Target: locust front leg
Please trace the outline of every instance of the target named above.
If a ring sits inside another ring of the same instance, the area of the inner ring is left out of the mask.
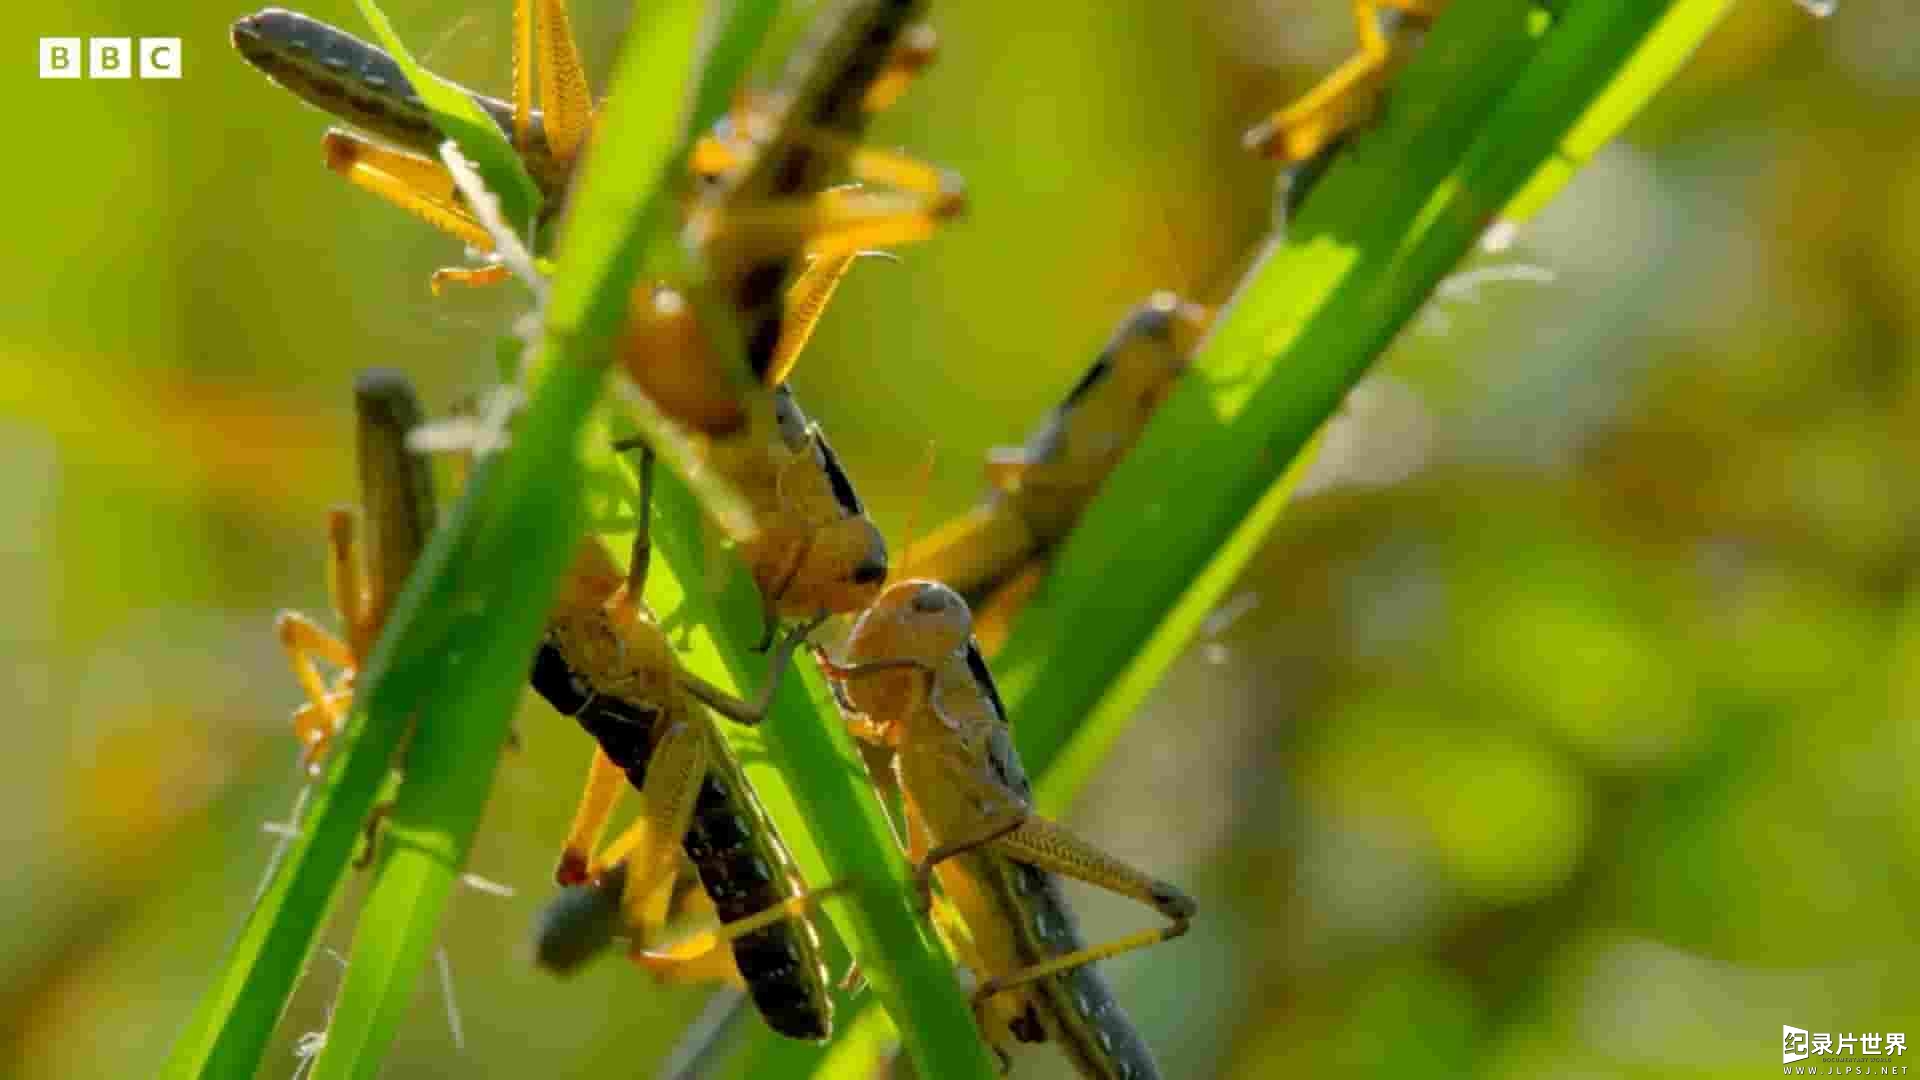
[[[666,730],[658,732],[642,786],[640,815],[614,842],[594,857],[589,866],[589,877],[595,877],[614,864],[626,865],[627,883],[622,897],[623,921],[635,930],[634,947],[636,954],[643,951],[648,940],[666,923],[681,855],[681,840],[691,824],[695,803],[710,762],[706,737],[696,721],[683,715],[667,722]]]
[[[441,163],[418,155],[380,145],[340,129],[332,129],[322,139],[328,167],[352,183],[481,252],[490,252],[495,248],[492,238],[467,207],[450,172]],[[449,283],[468,285],[494,284],[506,279],[510,273],[503,264],[488,264],[480,267],[444,268],[435,272],[429,284],[436,295]]]
[[[776,357],[763,377],[769,387],[782,382],[810,335],[834,289],[858,254],[920,243],[966,209],[965,185],[956,174],[897,152],[863,146],[836,135],[803,131],[792,136],[826,153],[844,157],[856,183],[796,199],[778,199],[756,205],[710,208],[696,213],[693,231],[706,247],[728,249],[731,258],[745,262],[799,251],[803,268],[789,287]],[[723,150],[709,149],[697,160],[696,168],[739,167]]]
[[[293,726],[303,748],[302,765],[309,773],[315,772],[332,739],[344,725],[352,697],[353,680],[378,628],[371,625],[370,605],[355,544],[353,511],[342,508],[329,512],[328,545],[328,582],[331,605],[347,636],[343,640],[300,612],[284,611],[275,618],[276,634],[308,701],[295,714]],[[323,661],[339,670],[333,685],[327,684],[314,661]]]
[[[717,713],[734,722],[750,726],[758,724],[766,715],[795,653],[828,616],[820,616],[789,628],[773,648],[769,661],[770,673],[760,692],[750,702],[738,698],[684,669],[679,672],[681,684],[688,694]]]
[[[289,611],[280,613],[275,620],[276,633],[307,699],[294,715],[292,723],[295,735],[302,747],[301,766],[310,774],[316,773],[333,737],[343,727],[352,698],[351,688],[329,688],[314,663],[316,657],[347,671],[354,670],[354,660],[345,643],[303,614]]]
[[[775,587],[762,591],[764,633],[755,651],[773,649],[769,679],[756,699],[749,704],[683,670],[678,674],[682,686],[711,709],[741,724],[756,725],[766,712],[793,654],[828,616],[824,612],[788,631],[775,647],[779,623],[779,600],[814,546],[810,541],[799,546]],[[639,449],[639,498],[627,580],[623,590],[609,603],[615,606],[636,604],[643,593],[651,556],[650,523],[655,454],[642,439],[619,439],[613,444],[616,453]],[[829,541],[838,541],[838,534],[830,534]]]
[[[940,863],[996,843],[1023,824],[1028,815],[1023,801],[964,750],[948,747],[901,753],[899,740],[911,737],[904,723],[853,709],[851,700],[841,699],[849,732],[862,743],[893,748],[901,771],[900,786],[916,804],[909,814],[908,858],[912,861],[917,910],[923,915],[931,911],[933,874]],[[838,683],[883,674],[909,671],[921,677],[907,681],[906,695],[889,711],[899,717],[918,715],[927,709],[936,712],[937,671],[919,658],[896,657],[850,664],[837,663],[818,647],[813,652],[824,675]],[[966,821],[964,835],[930,847],[923,818],[949,822]]]
[[[862,252],[899,247],[922,241],[965,210],[966,197],[957,176],[902,155],[863,147],[854,151],[850,159],[856,178],[886,186],[855,185],[833,188],[805,198],[711,211],[699,225],[699,233],[710,247],[728,246],[730,253],[750,260],[799,251],[807,259],[829,260],[849,258]]]

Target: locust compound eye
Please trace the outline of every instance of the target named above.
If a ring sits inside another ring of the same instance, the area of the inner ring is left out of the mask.
[[[1132,326],[1128,328],[1135,335],[1163,342],[1170,339],[1174,315],[1179,305],[1178,298],[1171,292],[1161,291],[1156,293],[1132,313]]]
[[[936,583],[926,583],[921,586],[912,597],[911,606],[915,612],[925,614],[943,614],[962,602],[950,588]]]
[[[854,520],[858,521],[864,529],[866,536],[866,549],[860,563],[853,569],[853,581],[863,586],[883,586],[888,579],[889,565],[887,545],[881,532],[867,518],[855,516]]]

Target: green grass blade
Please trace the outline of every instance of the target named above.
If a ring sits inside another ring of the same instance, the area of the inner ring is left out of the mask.
[[[1732,4],[1733,0],[1677,4],[1667,11],[1655,29],[1562,140],[1557,151],[1545,161],[1501,213],[1503,220],[1523,222],[1552,198],[1597,151],[1618,134],[1656,92],[1666,84]]]
[[[292,989],[301,975],[332,900],[349,871],[350,860],[377,799],[387,790],[391,764],[419,707],[445,669],[454,627],[450,616],[461,598],[458,568],[471,562],[480,516],[475,510],[493,483],[493,469],[481,467],[445,525],[436,530],[399,599],[362,677],[353,715],[332,752],[331,767],[279,869],[247,921],[215,987],[204,998],[163,1072],[169,1077],[252,1076]]]
[[[392,55],[431,113],[439,132],[455,141],[465,156],[474,163],[489,190],[500,198],[503,217],[533,249],[532,225],[541,209],[542,197],[504,132],[465,92],[435,75],[415,60],[375,0],[354,0],[384,48]]]
[[[525,679],[524,670],[584,521],[579,493],[578,435],[598,395],[603,369],[592,364],[560,362],[550,365],[518,430],[513,450],[481,465],[467,496],[470,541],[461,545],[465,556],[439,569],[450,577],[447,638],[424,692],[407,712],[419,717],[407,755],[402,783],[381,831],[372,885],[361,911],[345,977],[314,1077],[377,1076],[385,1050],[411,1001],[413,985],[437,938],[440,915],[465,861]],[[384,706],[385,684],[371,691],[375,710]]]
[[[1128,723],[1137,708],[1192,639],[1261,545],[1283,512],[1295,486],[1313,463],[1318,445],[1317,437],[1296,459],[1229,538],[1219,554],[1190,585],[1136,653],[1082,724],[1065,732],[1066,736],[1036,769],[1045,769],[1035,795],[1041,812],[1054,817],[1065,812],[1087,783]]]
[[[376,1076],[438,933],[440,917],[470,848],[533,650],[585,522],[582,436],[601,390],[613,340],[625,318],[633,251],[671,241],[671,177],[683,139],[679,116],[657,103],[678,100],[691,81],[700,6],[693,0],[651,6],[625,45],[614,94],[631,105],[602,116],[601,145],[583,178],[571,235],[592,240],[564,245],[533,396],[507,454],[483,464],[469,497],[474,532],[465,559],[451,568],[452,651],[444,652],[431,689],[413,710],[421,719],[391,813],[325,1045],[312,1073],[316,1079]]]

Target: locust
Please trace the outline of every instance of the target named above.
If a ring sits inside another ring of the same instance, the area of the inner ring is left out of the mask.
[[[1168,293],[1157,293],[1127,315],[1089,369],[1021,447],[991,450],[987,466],[988,495],[978,507],[945,525],[903,555],[903,574],[942,581],[959,591],[976,609],[975,632],[990,654],[1006,639],[1012,621],[1044,579],[1047,554],[1066,538],[1111,471],[1133,446],[1156,408],[1171,389],[1210,322],[1211,311]],[[1360,44],[1358,53],[1297,101],[1273,113],[1245,135],[1249,149],[1282,163],[1293,174],[1286,190],[1286,212],[1289,217],[1341,145],[1376,112],[1387,82],[1412,54],[1424,32],[1445,8],[1446,0],[1352,0]]]
[[[582,798],[563,848],[555,879],[564,886],[581,886],[603,911],[617,905],[616,927],[632,938],[631,958],[663,981],[727,978],[737,974],[769,1027],[790,1038],[821,1040],[831,1035],[831,1007],[817,934],[805,916],[818,896],[806,894],[781,843],[717,741],[705,708],[719,709],[736,718],[757,718],[772,693],[798,635],[778,651],[760,704],[741,703],[679,668],[665,635],[640,598],[647,557],[637,551],[624,581],[598,539],[588,538],[579,550],[532,666],[529,682],[556,711],[573,717],[598,743]],[[563,973],[577,967],[605,941],[605,933],[578,933],[579,894],[570,894],[544,915],[535,941],[541,966]],[[690,861],[721,925],[662,951],[651,946],[674,912],[685,905],[680,886],[680,852]],[[612,843],[600,847],[600,839],[625,786],[641,793],[641,816]],[[733,971],[715,954],[730,942]],[[644,527],[635,546],[646,544]]]
[[[406,434],[422,420],[418,399],[405,375],[391,369],[369,369],[356,376],[357,454],[362,505],[369,530],[366,551],[357,542],[358,513],[347,507],[329,511],[327,578],[331,605],[342,631],[337,635],[306,614],[284,610],[275,619],[275,631],[307,700],[293,717],[293,730],[302,747],[302,765],[315,774],[334,737],[342,730],[350,709],[355,680],[433,527],[436,510],[431,471],[405,447]],[[322,676],[320,661],[337,671],[331,681]]]
[[[1136,306],[1120,323],[1088,369],[1021,446],[991,450],[986,467],[988,494],[982,503],[911,547],[902,558],[902,575],[942,581],[977,607],[974,632],[990,655],[1004,639],[1012,620],[1043,579],[1049,554],[1064,541],[1112,471],[1136,443],[1149,420],[1185,370],[1188,359],[1212,320],[1209,308],[1160,291]]]
[[[860,251],[922,239],[965,208],[964,190],[955,175],[898,153],[863,147],[857,141],[871,112],[891,104],[934,53],[930,31],[915,22],[923,3],[894,0],[845,0],[818,20],[816,32],[797,51],[777,89],[745,99],[689,156],[696,188],[689,194],[688,243],[706,253],[720,294],[748,316],[749,367],[769,385],[783,380],[838,280]],[[326,163],[347,180],[486,254],[496,246],[435,154],[443,139],[419,96],[390,55],[344,31],[295,12],[271,8],[236,21],[230,35],[241,57],[300,98],[360,130],[331,129],[322,140]],[[567,0],[514,0],[514,99],[510,103],[462,88],[509,137],[544,199],[540,227],[563,217],[568,186],[591,137],[597,113],[573,34]],[[449,283],[490,284],[509,276],[503,263],[437,270],[430,282],[436,292]],[[653,284],[643,284],[632,298],[636,324],[660,309]],[[859,182],[855,186],[833,187],[844,176]]]
[[[906,813],[908,854],[926,907],[934,880],[964,926],[954,946],[979,979],[972,1001],[981,1032],[1007,1063],[1010,1042],[1054,1041],[1083,1076],[1105,1080],[1142,1080],[1160,1075],[1155,1061],[1093,962],[1183,935],[1197,907],[1178,887],[1139,871],[1035,812],[1030,784],[1014,748],[1005,709],[972,630],[971,614],[959,593],[937,581],[907,580],[889,586],[874,604],[856,617],[837,661],[818,648],[815,657],[833,684],[850,729],[859,739],[889,749]],[[1090,947],[1083,941],[1054,875],[1070,877],[1143,903],[1162,915],[1168,923]]]

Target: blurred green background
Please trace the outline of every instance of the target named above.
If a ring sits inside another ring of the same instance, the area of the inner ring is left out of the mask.
[[[1107,965],[1171,1076],[1658,1074],[1753,1075],[1773,1065],[1778,1027],[1920,1033],[1920,966],[1909,917],[1920,899],[1920,612],[1913,471],[1919,463],[1920,13],[1898,0],[1850,0],[1822,23],[1783,0],[1743,0],[1674,86],[1505,252],[1484,256],[1401,337],[1297,507],[1130,733],[1072,820],[1115,852],[1191,888],[1204,910],[1190,937]],[[269,630],[278,607],[324,612],[322,515],[353,495],[348,379],[363,364],[405,365],[436,408],[479,386],[518,297],[511,289],[430,298],[427,274],[460,258],[457,245],[329,176],[318,157],[324,119],[243,66],[225,42],[237,2],[39,4],[11,21],[10,285],[0,306],[0,657],[15,689],[0,806],[14,839],[0,916],[0,1060],[18,1077],[144,1075],[154,1070],[243,917],[301,781],[285,723],[299,696]],[[906,529],[929,435],[940,453],[921,525],[971,503],[986,447],[1015,441],[1073,381],[1124,310],[1157,286],[1220,301],[1269,221],[1273,173],[1239,153],[1238,132],[1342,59],[1353,35],[1340,0],[936,4],[943,57],[876,133],[964,174],[973,212],[930,244],[857,268],[802,365],[797,382],[894,540]],[[519,895],[459,894],[444,936],[466,1041],[457,1049],[433,979],[394,1050],[389,1075],[648,1075],[705,998],[610,961],[565,984],[534,972],[524,945],[589,752],[575,727],[528,703],[470,867]],[[506,88],[508,3],[388,0],[385,10],[438,71],[497,93]],[[39,36],[181,36],[180,82],[37,82],[27,66]],[[323,1028],[340,961],[323,951],[287,1017],[269,1076],[293,1073],[300,1036]],[[589,62],[605,71],[626,5],[578,0]],[[1094,934],[1142,925],[1139,908],[1076,890]],[[347,0],[313,0],[304,11],[364,33]],[[1020,1076],[1062,1071],[1036,1051],[1019,1059]]]

